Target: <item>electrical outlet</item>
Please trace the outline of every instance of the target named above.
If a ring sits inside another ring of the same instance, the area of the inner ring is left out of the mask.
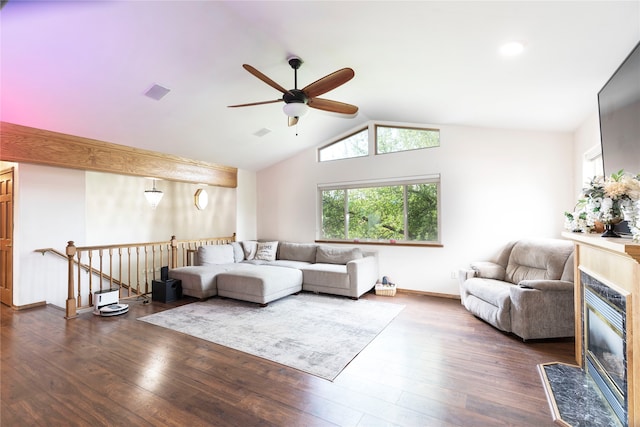
[[[451,271],[451,273],[450,278],[456,280],[454,279],[458,279],[458,272],[456,271]]]

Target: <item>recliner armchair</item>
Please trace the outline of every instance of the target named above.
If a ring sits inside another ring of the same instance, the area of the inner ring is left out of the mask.
[[[574,286],[573,279],[574,267],[573,257],[574,247],[572,242],[558,239],[526,239],[508,243],[500,253],[491,261],[471,263],[471,269],[459,271],[461,303],[474,315],[502,331],[515,334],[524,340],[533,339],[568,337],[574,336]]]

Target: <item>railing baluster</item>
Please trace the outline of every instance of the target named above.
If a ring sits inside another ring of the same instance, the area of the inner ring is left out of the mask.
[[[92,262],[93,254],[93,250],[88,250],[87,253],[88,253],[89,265],[89,289],[90,301],[91,301],[90,305],[93,305],[93,272]],[[80,286],[80,281],[79,284]]]
[[[129,287],[131,290],[133,286],[131,278],[131,247],[129,247],[127,248],[128,256],[128,281]]]
[[[140,267],[140,249],[138,245],[135,249],[136,255],[136,266],[135,271],[136,269],[136,290],[139,294],[141,289],[140,282],[140,273],[139,275]]]
[[[122,288],[123,283],[122,276],[122,263],[123,265],[122,258],[122,248],[118,248],[118,279]],[[131,292],[130,287],[127,286],[127,297],[131,296]]]
[[[149,292],[148,291],[149,279],[149,261],[148,250],[148,246],[145,245],[143,248],[144,250],[144,265],[145,271],[144,269],[145,289],[145,293]]]
[[[112,248],[109,248],[108,252],[109,260],[109,275],[108,273],[109,281],[109,289],[113,289],[113,253]]]
[[[65,317],[69,319],[77,317],[76,310],[75,289],[73,276],[74,268],[74,261],[73,259],[76,253],[76,248],[73,241],[69,241],[66,248],[66,253],[68,261],[68,288],[66,304]],[[78,288],[80,288],[80,282],[78,282]]]
[[[130,244],[76,247],[73,241],[68,242],[65,255],[53,249],[36,249],[43,254],[49,252],[62,256],[66,256],[68,264],[68,285],[65,318],[69,319],[77,317],[77,309],[91,307],[94,303],[94,275],[99,281],[98,290],[103,290],[103,284],[108,283],[110,289],[123,286],[128,287],[127,297],[149,293],[150,280],[156,279],[156,268],[163,267],[165,258],[167,267],[172,268],[188,265],[189,250],[195,249],[208,244],[225,244],[235,241],[235,233],[233,237],[208,238],[179,241],[173,235],[168,242],[157,242]],[[97,270],[92,264],[96,252],[99,259]],[[108,251],[108,271],[105,271],[105,251]],[[88,278],[85,283],[83,288],[83,270],[87,271]],[[88,264],[83,264],[82,259],[86,252]],[[125,267],[127,280],[123,279]],[[143,290],[141,280],[146,282]],[[89,305],[84,305],[85,296]],[[114,249],[118,251],[114,257]],[[131,259],[135,252],[135,260]],[[141,264],[145,266],[141,272]],[[149,275],[149,267],[153,273]]]
[[[81,260],[82,251],[77,251],[77,255],[76,256],[78,265],[77,272],[77,281],[78,285],[77,296],[77,304],[76,302],[77,307],[81,307],[82,306],[81,287],[81,270],[80,266]]]

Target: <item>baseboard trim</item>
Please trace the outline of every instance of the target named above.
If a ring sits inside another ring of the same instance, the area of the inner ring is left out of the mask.
[[[397,288],[397,292],[400,293],[429,296],[444,298],[455,299],[460,300],[460,295],[453,294],[449,294],[430,292],[414,290]]]
[[[47,305],[46,301],[42,301],[34,303],[18,306],[14,305],[10,306],[15,310],[17,311],[30,309]]]

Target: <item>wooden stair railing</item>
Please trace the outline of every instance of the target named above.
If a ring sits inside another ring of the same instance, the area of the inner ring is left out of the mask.
[[[97,246],[76,247],[73,241],[68,241],[65,254],[50,248],[35,250],[42,253],[50,252],[68,259],[68,287],[65,311],[65,318],[70,319],[77,317],[79,309],[93,307],[93,295],[95,291],[111,289],[116,285],[120,291],[120,298],[127,298],[143,296],[151,294],[150,283],[159,276],[161,266],[167,266],[171,269],[191,264],[191,257],[198,247],[205,245],[225,244],[235,241],[235,232],[233,236],[196,239],[190,240],[178,240],[173,235],[170,241],[162,242],[134,243]],[[122,290],[127,290],[123,296]],[[94,279],[99,282],[94,284]],[[87,277],[83,277],[83,271]]]

